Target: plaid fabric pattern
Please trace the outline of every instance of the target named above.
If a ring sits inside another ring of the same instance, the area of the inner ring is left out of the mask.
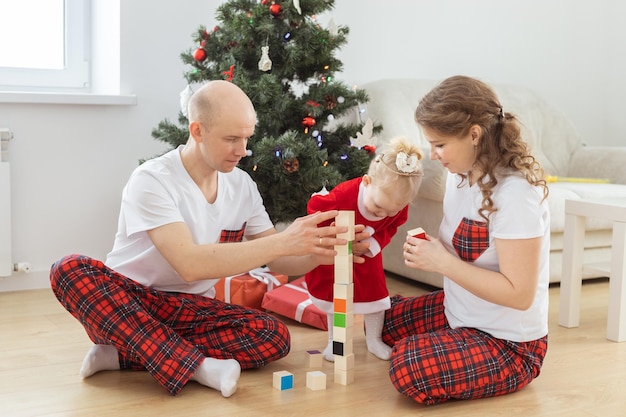
[[[486,222],[463,218],[456,230],[452,239],[452,244],[460,258],[468,262],[474,262],[489,246],[489,235],[488,226]]]
[[[119,354],[120,368],[125,369],[146,370],[172,395],[176,395],[186,384],[205,357],[237,360],[243,369],[256,368],[286,356],[290,348],[290,336],[284,324],[268,314],[197,295],[159,291],[143,286],[105,266],[102,262],[80,255],[69,255],[52,265],[50,278],[53,292],[62,305],[83,325],[89,337],[95,343],[115,346]]]
[[[450,329],[443,313],[444,292],[440,290],[418,297],[407,298],[393,296],[391,309],[387,311],[383,339],[388,344],[394,346],[391,357],[389,374],[392,383],[400,393],[420,403],[431,405],[454,399],[477,399],[510,393],[521,389],[538,376],[547,350],[547,336],[531,342],[517,343],[495,338],[486,333],[470,328]]]
[[[221,230],[220,236],[219,243],[234,242],[240,242],[243,240],[246,224],[245,222],[241,229],[237,230]]]

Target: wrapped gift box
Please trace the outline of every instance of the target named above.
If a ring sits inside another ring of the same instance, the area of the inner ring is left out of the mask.
[[[323,330],[327,330],[328,326],[327,315],[313,304],[309,298],[309,294],[305,283],[304,276],[289,283],[283,285],[264,295],[262,303],[262,307],[267,310]]]
[[[214,288],[216,292],[215,298],[228,303],[236,304],[257,309],[261,309],[264,295],[275,288],[287,283],[288,279],[287,275],[276,274],[270,273],[267,268],[258,268],[247,273],[224,278],[218,281]]]

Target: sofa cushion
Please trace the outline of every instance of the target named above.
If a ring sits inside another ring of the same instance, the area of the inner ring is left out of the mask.
[[[551,215],[551,233],[559,232],[563,232],[565,219],[565,200],[588,199],[594,199],[612,197],[626,197],[626,185],[618,184],[596,184],[569,182],[556,182],[549,184],[550,193],[548,199]],[[612,229],[612,224],[610,221],[592,217],[586,218],[586,230],[593,230]]]

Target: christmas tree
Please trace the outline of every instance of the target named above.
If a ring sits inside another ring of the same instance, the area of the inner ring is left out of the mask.
[[[256,109],[258,122],[254,134],[248,141],[249,156],[243,159],[239,166],[251,175],[257,184],[267,210],[274,222],[287,222],[306,213],[306,204],[312,193],[331,189],[340,182],[362,175],[366,172],[376,147],[367,139],[383,128],[362,117],[368,98],[364,91],[349,87],[333,75],[342,70],[342,64],[333,54],[347,42],[348,27],[336,25],[332,19],[325,28],[317,20],[316,15],[332,10],[335,0],[230,0],[217,7],[216,18],[220,23],[210,30],[203,25],[193,34],[194,47],[181,54],[182,61],[191,67],[184,75],[189,85],[182,96],[192,94],[193,86],[209,80],[226,79],[238,85],[250,98]],[[164,119],[152,133],[154,138],[176,146],[186,143],[188,136],[186,115],[181,110],[178,126]],[[341,117],[355,111],[361,116],[353,123],[337,122]]]

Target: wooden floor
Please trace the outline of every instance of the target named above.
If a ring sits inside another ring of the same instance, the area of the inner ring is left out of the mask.
[[[305,385],[306,365],[304,351],[324,348],[327,338],[326,332],[287,320],[292,334],[292,350],[288,356],[259,370],[243,372],[235,396],[224,398],[217,392],[192,382],[176,397],[171,397],[145,372],[101,372],[83,381],[78,374],[83,357],[91,345],[81,326],[61,307],[48,289],[0,294],[0,417],[34,416],[244,416],[465,416],[598,416],[626,416],[626,344],[607,341],[605,337],[608,293],[608,280],[583,284],[580,328],[568,329],[557,326],[559,287],[550,288],[550,332],[549,349],[541,375],[520,392],[500,397],[473,401],[457,401],[429,407],[422,406],[396,393],[387,376],[388,364],[367,353],[362,332],[362,319],[357,315],[355,330],[356,381],[347,387],[333,383],[333,364],[325,362],[321,370],[328,375],[327,390],[311,392]],[[429,290],[404,279],[388,277],[391,294],[416,295]],[[295,389],[281,392],[272,388],[272,372],[286,369],[295,374]]]

